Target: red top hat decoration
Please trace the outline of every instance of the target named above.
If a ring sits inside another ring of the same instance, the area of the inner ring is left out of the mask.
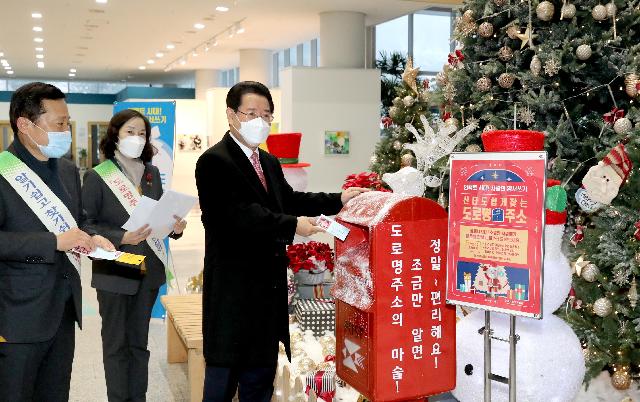
[[[545,136],[543,132],[524,130],[494,130],[481,134],[485,152],[502,152],[525,151],[544,151],[544,142]]]
[[[312,166],[308,163],[299,163],[299,152],[302,133],[281,133],[279,134],[273,134],[269,135],[266,141],[269,153],[277,157],[283,168],[298,168]]]

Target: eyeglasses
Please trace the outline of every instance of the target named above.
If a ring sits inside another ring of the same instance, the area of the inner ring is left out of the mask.
[[[242,114],[246,116],[251,120],[252,120],[259,117],[263,119],[265,122],[270,123],[274,120],[274,116],[270,113],[266,113],[262,115],[260,115],[254,112],[250,112],[246,113],[239,110],[235,111]]]

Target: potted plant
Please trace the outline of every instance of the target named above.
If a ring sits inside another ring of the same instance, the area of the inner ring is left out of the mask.
[[[324,282],[326,271],[333,272],[334,266],[334,256],[333,252],[328,244],[312,241],[312,242],[289,245],[287,249],[287,255],[289,259],[289,268],[293,271],[298,283],[306,285],[317,285]]]

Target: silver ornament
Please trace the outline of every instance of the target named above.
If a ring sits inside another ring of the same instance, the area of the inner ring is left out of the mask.
[[[590,58],[592,54],[592,51],[590,46],[586,44],[584,44],[577,47],[576,51],[576,55],[578,59],[584,61]]]
[[[399,140],[395,140],[393,144],[393,148],[398,151],[402,149],[402,144]]]
[[[530,69],[533,75],[535,76],[539,76],[542,66],[540,58],[536,55],[534,55],[530,63]]]
[[[598,268],[595,264],[591,263],[587,264],[582,270],[581,275],[584,280],[588,282],[592,282],[596,281],[597,277],[598,276],[600,272]]]
[[[550,2],[545,0],[545,1],[540,2],[536,9],[536,13],[538,18],[543,21],[550,21],[553,17],[553,16],[555,9],[554,5]]]
[[[592,16],[595,20],[600,21],[605,20],[607,17],[607,11],[606,7],[600,4],[597,4],[592,10]]]
[[[493,35],[494,29],[492,24],[488,22],[483,22],[478,28],[478,32],[480,36],[487,38],[491,37]]]
[[[496,126],[492,125],[493,124],[489,124],[484,127],[483,132],[484,133],[497,130]]]
[[[402,99],[399,97],[395,97],[392,102],[394,106],[396,106],[398,107],[402,105]]]
[[[404,97],[402,101],[403,101],[404,106],[409,107],[413,106],[414,102],[415,104],[415,99],[410,95],[408,95]]]
[[[634,277],[629,291],[627,296],[630,302],[631,308],[634,309],[636,308],[639,297],[637,289],[637,286],[635,277]]]
[[[465,152],[473,153],[477,153],[482,152],[482,151],[481,147],[477,144],[470,144],[465,148]]]
[[[399,108],[395,106],[393,106],[389,108],[389,114],[391,118],[395,120],[398,116],[399,110]]]
[[[614,130],[617,134],[622,135],[626,134],[631,130],[633,126],[631,121],[628,118],[624,117],[615,121],[614,126]]]
[[[515,76],[513,74],[509,73],[503,73],[498,77],[498,82],[501,87],[505,89],[510,89],[513,84],[515,80]]]
[[[503,61],[508,61],[512,59],[514,55],[513,51],[510,47],[506,46],[504,46],[499,50],[498,55],[498,57]]]
[[[490,90],[491,86],[492,86],[491,79],[485,76],[486,77],[481,77],[476,83],[476,88],[480,91],[485,92],[489,90]]]
[[[370,159],[370,163],[372,164],[376,164],[378,161],[378,159],[376,155],[372,155]]]
[[[615,3],[611,2],[605,5],[605,6],[607,13],[607,17],[612,18],[616,15],[617,11],[617,7],[616,7]]]
[[[597,315],[601,317],[605,317],[611,314],[613,307],[612,303],[608,298],[604,297],[602,297],[594,302],[593,308],[593,312]]]
[[[570,3],[567,3],[562,6],[561,11],[561,19],[571,19],[575,17],[576,13],[576,9],[575,5]]]

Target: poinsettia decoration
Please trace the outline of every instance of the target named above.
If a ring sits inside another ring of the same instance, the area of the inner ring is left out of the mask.
[[[390,190],[386,189],[383,185],[379,175],[374,172],[360,172],[362,173],[348,175],[341,189],[347,189],[353,187],[358,187],[367,188],[378,191],[387,192],[391,192]]]
[[[289,259],[289,267],[295,274],[301,270],[307,270],[311,271],[324,267],[333,273],[334,265],[334,255],[329,245],[325,243],[311,241],[307,243],[292,244],[287,247],[287,255]]]

